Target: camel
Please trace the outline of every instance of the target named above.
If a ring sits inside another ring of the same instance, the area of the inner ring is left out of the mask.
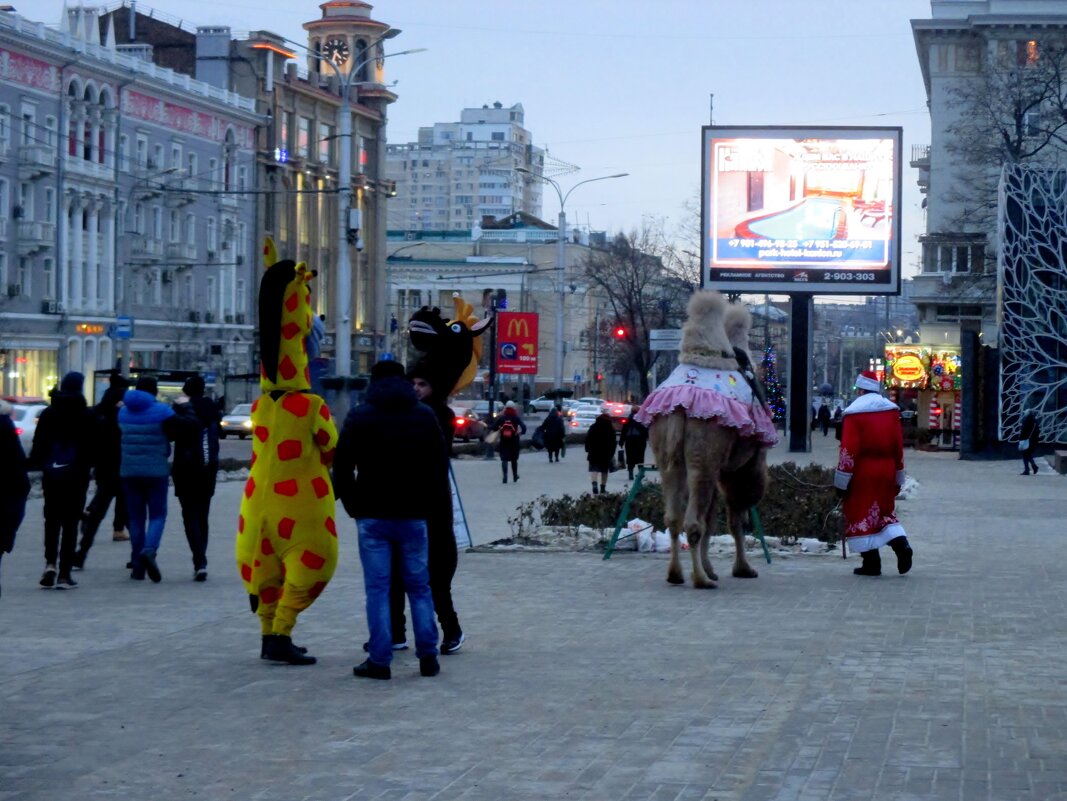
[[[725,501],[728,526],[736,544],[732,576],[752,579],[758,575],[745,556],[743,526],[748,519],[748,510],[762,498],[767,484],[766,451],[779,440],[752,371],[747,345],[752,316],[744,306],[730,305],[718,292],[700,291],[691,296],[687,309],[688,319],[683,327],[679,366],[645,401],[636,419],[649,425],[651,443],[661,477],[665,509],[665,524],[671,536],[671,553],[667,579],[672,585],[685,583],[680,557],[679,536],[685,531],[692,559],[692,581],[694,588],[715,588],[718,579],[708,555],[708,541],[715,531],[720,498]]]

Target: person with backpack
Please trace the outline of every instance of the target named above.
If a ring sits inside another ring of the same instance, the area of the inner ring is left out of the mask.
[[[113,499],[115,506],[112,529],[114,541],[129,541],[126,531],[127,510],[119,476],[119,468],[121,456],[118,414],[129,382],[118,372],[111,374],[108,388],[99,402],[93,409],[95,438],[93,475],[96,489],[81,520],[81,542],[75,556],[74,569],[81,570],[100,526]]]
[[[132,554],[130,563],[131,579],[143,581],[146,575],[156,584],[162,579],[156,558],[166,521],[169,484],[169,469],[170,441],[175,438],[174,412],[171,407],[157,400],[158,385],[154,376],[140,376],[133,390],[127,391],[118,418],[121,434],[121,461],[120,474],[127,503]]]
[[[629,416],[620,433],[620,442],[624,451],[629,480],[634,480],[634,468],[644,461],[648,437],[648,428],[635,419],[641,407],[635,405],[631,407]]]
[[[93,418],[84,396],[84,375],[78,372],[69,372],[63,378],[57,391],[53,394],[50,406],[41,413],[35,433],[29,461],[31,469],[41,469],[44,500],[44,545],[46,566],[39,583],[43,588],[74,589],[78,583],[70,576],[76,560],[78,527],[85,504],[93,458],[94,431]]]
[[[215,403],[204,396],[205,382],[201,376],[191,376],[182,387],[183,395],[178,398],[173,407],[176,417],[177,425],[172,476],[175,493],[180,502],[185,532],[192,556],[195,581],[202,582],[207,580],[207,551],[209,528],[208,522],[211,500],[214,495],[219,462],[219,429],[221,416]]]
[[[521,435],[526,433],[527,428],[519,415],[518,410],[514,401],[508,401],[501,415],[492,422],[491,429],[500,433],[496,446],[501,460],[503,484],[508,484],[508,467],[510,463],[513,479],[516,483],[519,478],[517,468],[521,439]]]

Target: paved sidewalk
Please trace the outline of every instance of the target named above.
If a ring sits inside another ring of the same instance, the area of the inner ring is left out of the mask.
[[[667,585],[665,556],[620,553],[606,563],[596,554],[462,554],[454,589],[468,641],[460,655],[443,658],[440,677],[422,679],[411,651],[398,654],[391,683],[352,678],[366,632],[354,525],[341,525],[341,561],[334,582],[298,623],[297,639],[321,659],[313,668],[275,666],[258,660],[259,633],[232,565],[231,534],[241,485],[222,484],[214,506],[209,582],[195,584],[175,502],[161,552],[162,585],[129,582],[122,567],[129,553],[125,543],[99,542],[74,592],[44,591],[35,586],[41,570],[40,501],[33,503],[13,554],[3,558],[0,606],[0,801],[35,799],[457,799],[509,801],[552,799],[758,800],[936,799],[1001,801],[1067,799],[1067,623],[1064,619],[1067,480],[1047,473],[1021,478],[1018,462],[959,462],[952,454],[908,453],[910,472],[923,484],[919,496],[900,507],[917,555],[912,573],[872,579],[853,577],[858,558],[812,557],[758,563],[759,580],[724,579],[714,592]],[[506,518],[521,499],[586,489],[582,455],[576,448],[561,465],[523,454],[519,484],[500,485],[499,464],[460,459],[455,465],[477,543],[508,535]],[[832,462],[834,441],[816,437],[814,459]],[[773,460],[807,462],[810,457],[776,451]]]

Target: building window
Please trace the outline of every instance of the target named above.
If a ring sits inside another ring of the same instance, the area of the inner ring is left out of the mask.
[[[181,285],[181,296],[179,300],[180,304],[183,308],[193,308],[193,292],[194,288],[193,277],[191,273],[184,276]]]
[[[198,158],[196,153],[187,153],[187,176],[190,178],[196,178],[198,169]]]
[[[36,110],[34,106],[29,104],[23,104],[21,112],[22,129],[21,132],[21,146],[26,147],[33,145],[39,144],[36,130],[35,117]]]
[[[305,159],[309,157],[310,151],[310,132],[311,122],[309,118],[301,116],[298,121],[297,146],[297,152],[298,156]]]
[[[148,144],[146,135],[138,134],[136,138],[135,150],[136,166],[142,170],[147,169],[148,159]]]
[[[151,274],[152,302],[157,306],[162,305],[163,301],[162,290],[163,285],[161,271],[159,268],[155,268]]]
[[[5,153],[9,150],[10,144],[10,108],[6,105],[0,105],[0,153]]]
[[[246,283],[245,279],[237,279],[236,284],[236,293],[237,297],[236,302],[236,312],[239,314],[246,314],[247,310]]]
[[[206,290],[207,294],[206,303],[206,310],[209,312],[216,312],[219,306],[219,300],[216,287],[217,285],[217,280],[215,276],[208,276],[206,283]]]
[[[57,122],[55,117],[49,116],[45,118],[44,139],[44,144],[50,149],[56,148],[56,136]]]
[[[217,245],[218,241],[217,234],[217,220],[213,217],[209,217],[207,220],[207,247],[209,251],[216,252],[218,251]]]
[[[8,198],[8,180],[5,178],[0,178],[0,220],[6,220],[8,216],[9,205]],[[0,233],[6,233],[6,231],[0,231]],[[0,283],[4,283],[1,279]]]
[[[45,193],[45,215],[44,213],[45,222],[51,223],[55,223],[55,189],[51,188],[46,188]]]
[[[55,275],[54,260],[51,258],[44,258],[42,264],[42,277],[44,284],[43,295],[45,300],[54,300],[56,296]]]
[[[133,222],[134,232],[140,235],[145,235],[145,221],[144,208],[141,203],[136,203],[134,207],[134,220]]]
[[[1038,63],[1040,56],[1040,50],[1038,42],[1035,39],[1017,42],[1017,66],[1032,66]]]
[[[152,209],[152,235],[156,241],[163,241],[163,226],[162,209],[158,206],[154,206]]]
[[[281,121],[280,125],[278,147],[285,149],[289,149],[291,143],[290,140],[293,123],[293,112],[285,111],[281,116]]]
[[[247,189],[247,166],[241,166],[237,168],[237,180],[236,189],[242,192]]]
[[[181,233],[179,213],[175,210],[171,210],[169,214],[169,241],[172,243],[176,243],[181,241]]]
[[[125,172],[129,171],[129,137],[125,133],[119,136],[118,160],[119,162],[119,170]]]
[[[319,124],[319,161],[324,164],[332,164],[333,160],[333,142],[334,142],[332,126],[325,124]]]
[[[212,189],[216,189],[218,182],[218,160],[212,157],[209,161],[208,174]]]
[[[504,132],[491,132],[491,141],[504,141]]]
[[[187,213],[185,217],[184,234],[184,240],[187,245],[194,246],[196,242],[195,235],[195,215],[191,213]]]
[[[182,147],[178,144],[171,144],[171,162],[168,168],[176,172],[181,170],[182,166]]]
[[[32,264],[29,257],[21,257],[19,261],[17,281],[21,288],[21,296],[30,296],[32,292],[31,279],[32,281]]]
[[[156,170],[163,169],[164,163],[164,148],[162,144],[158,143],[153,146],[153,155],[151,160],[149,163],[149,167]]]

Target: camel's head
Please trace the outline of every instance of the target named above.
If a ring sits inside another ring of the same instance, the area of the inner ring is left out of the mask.
[[[738,366],[733,349],[733,345],[727,335],[725,324],[728,305],[726,300],[720,293],[712,291],[698,291],[691,296],[687,308],[687,320],[682,329],[682,337],[679,358],[680,362],[713,369],[736,370]]]

